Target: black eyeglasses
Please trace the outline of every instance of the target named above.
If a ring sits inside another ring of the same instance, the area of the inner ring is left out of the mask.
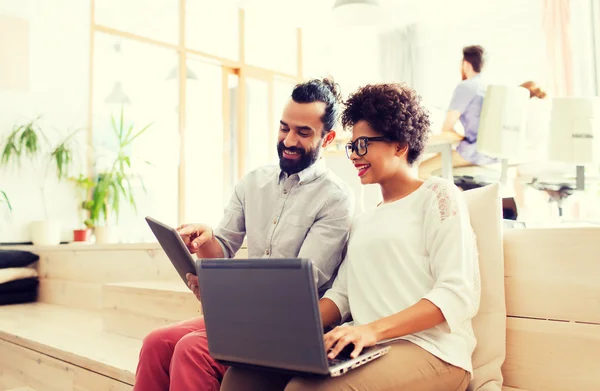
[[[385,137],[363,137],[358,138],[355,140],[346,144],[345,149],[347,157],[350,159],[353,152],[356,151],[356,153],[360,158],[368,153],[368,143],[375,141],[391,141]]]

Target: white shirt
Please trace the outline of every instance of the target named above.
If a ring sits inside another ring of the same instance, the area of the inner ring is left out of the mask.
[[[215,231],[215,235],[224,252],[225,257],[233,258],[241,246],[247,236],[248,257],[253,258],[306,258],[312,261],[315,274],[315,281],[321,294],[331,286],[331,282],[342,259],[354,213],[354,197],[349,187],[327,167],[324,160],[320,159],[303,171],[289,176],[280,169],[278,165],[271,165],[258,168],[244,176],[236,186],[223,218]]]
[[[471,322],[479,307],[480,291],[478,258],[474,233],[471,226],[467,207],[458,188],[447,180],[432,176],[414,192],[397,201],[382,205],[357,217],[352,227],[347,254],[332,288],[323,296],[332,300],[338,306],[343,320],[351,313],[355,325],[364,325],[397,313],[415,304],[422,299],[427,299],[437,306],[445,316],[446,322],[425,331],[401,337],[418,345],[442,360],[472,373],[471,357],[476,344]]]

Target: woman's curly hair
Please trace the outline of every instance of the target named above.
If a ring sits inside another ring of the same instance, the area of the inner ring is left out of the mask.
[[[345,103],[346,107],[342,115],[342,125],[347,129],[354,126],[358,121],[365,120],[377,132],[386,137],[391,141],[398,141],[408,146],[407,161],[411,166],[422,153],[426,145],[430,128],[430,122],[428,113],[421,105],[421,99],[413,89],[404,84],[388,83],[368,85],[362,87],[351,95]]]

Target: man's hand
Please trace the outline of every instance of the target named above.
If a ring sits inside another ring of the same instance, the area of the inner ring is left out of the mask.
[[[180,226],[177,230],[187,247],[191,254],[195,254],[206,244],[212,242],[214,238],[214,234],[212,228],[206,225],[200,224],[185,224]],[[197,284],[197,278],[196,281]]]
[[[200,301],[199,285],[197,276],[191,273],[187,273],[186,276],[188,286],[192,291],[195,295],[198,300]]]
[[[332,359],[336,357],[348,344],[352,343],[355,347],[351,354],[351,358],[355,358],[359,355],[363,348],[375,345],[378,341],[375,332],[366,325],[361,326],[338,326],[324,336],[325,349],[328,354],[328,358]]]

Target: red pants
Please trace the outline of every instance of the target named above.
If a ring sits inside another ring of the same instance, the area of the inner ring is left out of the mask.
[[[144,340],[137,367],[134,391],[219,391],[220,383],[228,367],[216,362],[209,354],[204,318],[198,318],[153,330]]]

